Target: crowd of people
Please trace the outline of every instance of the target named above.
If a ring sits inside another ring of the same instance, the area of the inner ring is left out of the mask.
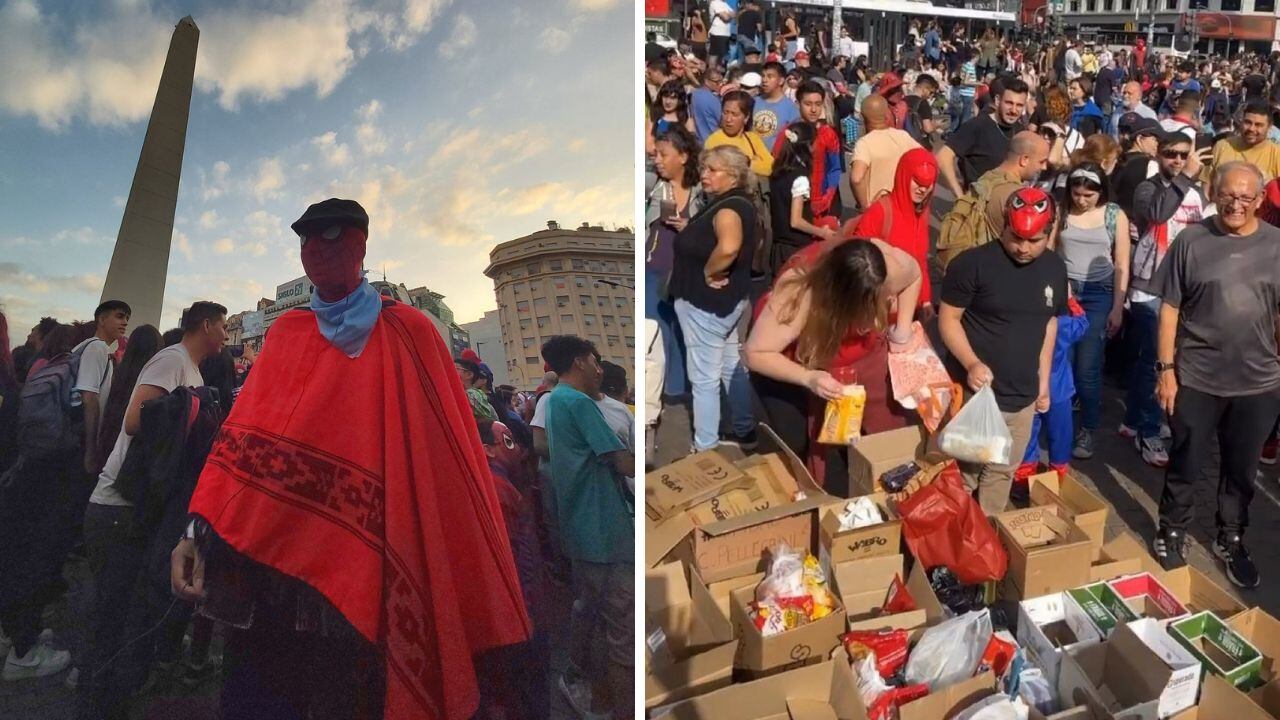
[[[296,223],[303,265],[315,289],[310,305],[279,316],[260,349],[227,346],[226,307],[202,300],[183,311],[179,328],[129,327],[131,307],[118,299],[101,303],[90,322],[64,323],[45,317],[11,353],[9,324],[0,312],[0,643],[5,683],[48,677],[73,668],[78,718],[123,718],[157,688],[219,682],[222,718],[546,718],[551,714],[552,645],[560,642],[570,663],[554,682],[577,713],[588,720],[633,717],[633,420],[626,374],[581,337],[557,336],[542,347],[548,375],[535,393],[500,384],[474,350],[453,357],[426,316],[374,290],[362,273],[369,217],[355,201],[333,199],[312,205]],[[67,633],[45,629],[51,607],[70,602],[68,562],[87,562],[86,606],[69,609],[86,647],[67,649]]]
[[[1280,54],[1194,61],[1159,56],[1142,43],[1116,49],[1063,38],[1047,43],[1013,41],[990,27],[970,42],[965,26],[916,21],[890,65],[873,69],[848,40],[800,34],[787,10],[777,28],[764,28],[757,5],[711,2],[709,13],[737,28],[729,44],[689,34],[675,50],[646,45],[648,206],[646,218],[647,456],[652,462],[663,407],[688,402],[692,415],[691,452],[727,443],[753,448],[752,423],[766,420],[833,495],[849,495],[844,448],[816,443],[825,403],[853,382],[865,387],[864,435],[921,421],[892,397],[888,356],[915,347],[913,323],[918,321],[965,398],[989,386],[1014,442],[1010,463],[960,467],[988,515],[1026,495],[1026,477],[1048,466],[1065,474],[1071,461],[1094,457],[1103,416],[1105,370],[1123,386],[1124,418],[1117,431],[1146,464],[1165,473],[1152,552],[1166,569],[1185,565],[1196,484],[1210,465],[1215,437],[1219,443],[1217,533],[1212,550],[1235,585],[1254,588],[1261,580],[1244,540],[1257,465],[1276,463],[1280,389],[1277,342],[1280,176]],[[955,200],[948,210],[934,201],[939,185]]]

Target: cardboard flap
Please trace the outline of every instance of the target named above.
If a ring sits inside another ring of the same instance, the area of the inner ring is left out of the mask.
[[[996,516],[997,523],[1010,539],[1022,547],[1030,549],[1042,549],[1050,545],[1063,545],[1081,542],[1089,542],[1087,536],[1068,520],[1060,517],[1053,506],[1043,506],[1005,512]]]
[[[1227,619],[1227,624],[1252,643],[1264,656],[1262,678],[1269,681],[1275,679],[1274,662],[1280,658],[1280,621],[1257,606]]]
[[[1202,687],[1199,705],[1202,715],[1205,719],[1222,718],[1229,720],[1274,720],[1280,710],[1280,704],[1268,708],[1253,698],[1256,696],[1259,701],[1266,687],[1259,688],[1249,695],[1241,692],[1224,679],[1212,673],[1207,673]]]
[[[1212,611],[1222,618],[1228,618],[1244,611],[1247,607],[1229,591],[1213,582],[1207,575],[1188,565],[1168,572],[1162,571],[1154,574],[1189,609],[1196,611]]]
[[[672,665],[651,671],[645,681],[646,707],[677,701],[729,685],[732,679],[733,662],[736,646],[730,642]]]
[[[667,520],[655,523],[646,519],[645,540],[646,564],[650,567],[658,564],[675,548],[690,535],[694,528],[692,521],[685,513],[678,513]]]
[[[722,612],[719,606],[695,570],[689,567],[691,604],[695,611],[696,622],[690,636],[690,646],[695,649],[705,646],[732,642],[734,638],[733,626],[726,614]]]
[[[674,720],[706,720],[723,718],[737,720],[757,720],[789,717],[788,701],[811,700],[828,703],[835,709],[839,720],[858,720],[865,717],[865,711],[860,702],[853,708],[840,707],[833,702],[833,688],[842,683],[854,683],[851,667],[847,661],[830,661],[800,668],[749,682],[734,684],[711,693],[692,698],[672,706],[668,717]]]
[[[685,571],[681,563],[671,562],[645,571],[645,610],[651,614],[672,606],[688,603],[691,598]]]
[[[866,596],[876,596],[869,599],[878,607],[883,603],[893,582],[894,576],[902,576],[904,560],[902,554],[888,556],[874,557],[840,563],[834,569],[833,585],[841,600],[847,607],[851,598]]]
[[[790,720],[838,720],[835,710],[828,702],[808,699],[788,699],[786,703]]]
[[[747,476],[732,464],[732,460],[717,450],[708,450],[691,455],[647,474],[645,480],[645,499],[647,511],[656,520],[665,519],[684,509],[713,496],[728,486],[748,481]]]

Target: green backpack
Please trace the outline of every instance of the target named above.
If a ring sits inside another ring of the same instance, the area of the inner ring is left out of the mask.
[[[943,271],[963,251],[988,243],[993,239],[986,213],[986,206],[993,191],[997,188],[1012,183],[1001,177],[988,173],[974,182],[968,193],[956,200],[952,208],[942,220],[937,246],[937,260]]]

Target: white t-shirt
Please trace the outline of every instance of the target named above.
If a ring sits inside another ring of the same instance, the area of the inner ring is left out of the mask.
[[[810,199],[811,193],[811,188],[809,178],[803,175],[799,175],[793,182],[791,190],[792,198],[802,198],[806,200]]]
[[[530,427],[537,427],[545,430],[547,418],[548,408],[547,404],[550,393],[549,391],[537,400],[533,417],[530,422]]]
[[[163,389],[166,393],[171,392],[178,386],[197,387],[204,385],[203,378],[184,345],[179,343],[159,351],[141,370],[134,392],[140,385],[151,385]],[[90,499],[90,503],[112,506],[132,506],[113,487],[133,438],[121,428],[113,448]]]
[[[600,399],[594,401],[601,412],[606,422],[625,446],[628,453],[634,453],[634,417],[630,409],[624,404],[606,395],[602,395]],[[633,473],[628,473],[627,478],[628,486],[633,494],[635,490]]]
[[[711,17],[711,25],[709,31],[710,35],[721,36],[730,36],[730,21],[725,20],[720,17],[720,13],[728,13],[731,19],[733,15],[733,11],[725,0],[711,0],[709,7],[709,13]]]
[[[1067,49],[1064,59],[1064,70],[1068,81],[1079,78],[1083,71],[1083,65],[1080,53],[1073,47]]]
[[[98,395],[100,423],[104,414],[113,378],[113,365],[110,359],[110,349],[106,342],[96,337],[92,337],[77,345],[72,353],[84,348],[77,374],[77,382],[73,390],[77,392],[92,392]],[[81,404],[80,396],[76,395],[73,404]]]

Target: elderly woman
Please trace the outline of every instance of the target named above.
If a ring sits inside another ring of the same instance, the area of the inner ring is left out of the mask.
[[[758,318],[746,346],[746,362],[757,378],[756,386],[772,425],[798,455],[807,456],[811,471],[831,495],[848,496],[848,476],[834,465],[827,473],[827,450],[816,443],[825,401],[839,397],[845,383],[863,384],[866,392],[862,429],[867,434],[905,426],[907,412],[893,403],[887,359],[890,341],[900,348],[912,340],[912,309],[917,306],[921,285],[921,268],[911,254],[880,240],[852,239],[811,244],[792,257],[777,280],[771,293],[760,301]]]
[[[752,450],[755,445],[754,419],[746,370],[742,365],[739,350],[739,323],[748,306],[752,258],[758,242],[756,210],[746,190],[752,180],[749,158],[736,147],[722,146],[704,150],[700,159],[701,185],[709,200],[674,238],[674,255],[669,288],[686,346],[686,364],[693,391],[694,451],[708,450],[720,443],[721,386],[727,391],[734,438],[728,439]]]

